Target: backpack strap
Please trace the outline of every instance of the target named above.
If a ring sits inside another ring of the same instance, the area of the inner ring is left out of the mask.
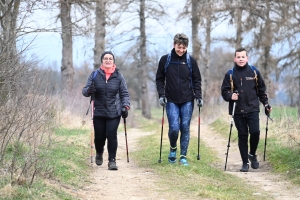
[[[234,89],[233,80],[233,68],[229,70],[228,69],[228,73],[230,77],[230,79],[231,91],[232,93]]]
[[[193,90],[192,77],[192,67],[190,59],[190,56],[187,52],[186,56],[187,64],[189,69],[190,75],[190,85]]]
[[[190,82],[190,87],[193,88],[192,79],[192,68],[190,56],[187,52],[186,57],[186,59],[189,70]],[[183,62],[171,62],[171,53],[169,53],[167,57],[167,60],[164,67],[164,72],[166,73],[168,67],[170,63],[179,64],[186,64]]]
[[[98,73],[98,70],[96,70],[93,75],[92,82],[94,80]]]
[[[169,66],[171,58],[171,53],[169,53],[167,57],[167,60],[164,67],[164,71],[166,74],[167,68]]]
[[[256,82],[256,88],[258,94],[258,79],[256,71],[258,70],[254,67],[255,66],[249,65],[254,73],[255,77],[254,75],[254,78]]]

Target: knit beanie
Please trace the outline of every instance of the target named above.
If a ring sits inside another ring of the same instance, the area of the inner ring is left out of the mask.
[[[101,56],[101,62],[102,64],[103,57],[107,54],[111,54],[113,57],[114,62],[115,60],[115,58],[112,52],[110,51],[105,51]]]

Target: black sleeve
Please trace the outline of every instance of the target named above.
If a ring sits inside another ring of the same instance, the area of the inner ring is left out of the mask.
[[[89,76],[86,84],[83,88],[82,91],[83,96],[88,97],[92,95],[90,94],[89,94],[87,90],[88,90],[88,89],[92,84],[93,80],[93,76],[95,72],[94,70]]]
[[[195,59],[191,57],[192,71],[192,79],[193,89],[195,96],[196,99],[201,98],[202,100],[202,85],[201,74],[197,63]]]
[[[257,86],[257,94],[260,102],[264,105],[268,104],[268,97],[266,91],[266,86],[264,81],[263,78],[258,70],[257,71],[257,79],[258,77]]]
[[[120,72],[119,76],[121,77],[121,82],[119,90],[119,92],[122,104],[122,107],[126,106],[130,108],[130,98],[126,82],[124,77]]]
[[[167,60],[167,55],[165,55],[161,57],[159,63],[157,70],[156,77],[156,86],[159,97],[164,96],[165,96],[165,76],[164,67]]]

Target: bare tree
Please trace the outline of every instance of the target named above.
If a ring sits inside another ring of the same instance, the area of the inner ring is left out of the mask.
[[[73,85],[74,70],[73,65],[73,46],[72,31],[71,10],[71,0],[67,0],[65,1],[60,1],[60,13],[61,25],[62,33],[61,31],[62,45],[62,59],[61,64],[62,82],[62,86],[64,91],[69,91],[72,89]]]
[[[94,69],[98,69],[100,65],[100,61],[101,55],[104,51],[105,49],[105,45],[106,29],[105,31],[106,25],[106,6],[107,0],[97,0],[96,3],[96,10],[95,29],[95,36],[94,38],[95,42],[95,46],[93,50],[94,52]]]
[[[197,0],[192,0],[191,11],[192,19],[191,17],[192,27],[192,38],[193,52],[193,56],[196,60],[198,64],[200,64],[201,50],[201,45],[199,37],[199,30],[200,18],[199,13],[200,15],[201,5],[200,7],[201,0],[200,2]]]
[[[47,73],[39,73],[36,68],[37,62],[33,60],[27,61],[24,56],[27,46],[20,46],[16,47],[17,41],[22,39],[22,35],[26,33],[26,28],[28,15],[35,11],[35,2],[25,1],[0,1],[0,61],[1,65],[0,72],[0,143],[0,169],[3,173],[0,177],[11,183],[31,185],[37,176],[42,176],[49,170],[49,166],[45,166],[45,160],[41,157],[46,153],[41,146],[46,146],[50,147],[51,142],[50,137],[52,128],[55,124],[56,108],[52,98],[47,92],[47,88],[43,83],[47,82],[44,76]]]
[[[141,68],[140,68],[142,76],[141,77],[141,82],[142,102],[142,112],[143,116],[149,119],[151,118],[150,106],[149,102],[148,91],[148,86],[147,81],[148,83],[147,74],[147,63],[146,44],[146,24],[145,11],[145,0],[140,0],[140,8],[139,12],[140,18],[140,50]]]

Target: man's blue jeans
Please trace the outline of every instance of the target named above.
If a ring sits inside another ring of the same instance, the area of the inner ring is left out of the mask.
[[[166,111],[168,119],[169,125],[169,130],[168,134],[171,148],[172,147],[177,147],[177,141],[179,133],[179,129],[181,133],[180,138],[180,155],[182,155],[186,156],[188,148],[190,137],[190,124],[194,106],[194,101],[184,103],[180,104],[171,103],[173,102],[168,102],[166,106]]]

